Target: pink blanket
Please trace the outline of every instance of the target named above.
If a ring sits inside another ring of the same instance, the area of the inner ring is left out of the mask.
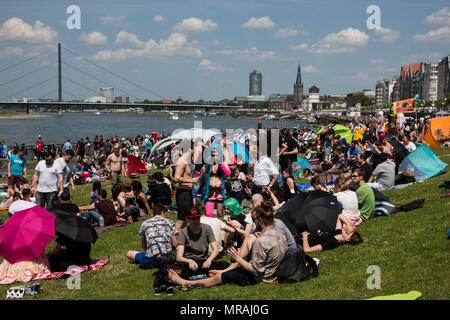
[[[109,257],[103,260],[91,260],[91,264],[70,269],[69,271],[63,272],[57,272],[51,273],[48,268],[44,268],[43,267],[44,271],[39,273],[34,273],[29,270],[26,270],[24,279],[17,279],[14,274],[10,274],[0,275],[0,284],[11,284],[15,282],[23,280],[23,282],[35,281],[36,280],[58,279],[62,277],[67,275],[71,276],[76,275],[89,270],[93,270],[91,271],[102,269],[105,265],[109,263],[110,260]]]

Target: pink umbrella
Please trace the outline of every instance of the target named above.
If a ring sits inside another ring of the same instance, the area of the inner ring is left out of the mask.
[[[46,247],[55,237],[55,216],[39,206],[34,207],[17,212],[0,227],[0,255],[10,263],[13,264],[22,261],[28,261],[38,258],[44,251]]]

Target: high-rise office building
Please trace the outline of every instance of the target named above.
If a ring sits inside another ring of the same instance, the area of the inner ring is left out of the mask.
[[[262,94],[262,75],[261,73],[256,71],[257,70],[252,70],[254,71],[250,73],[249,80],[249,95],[252,96],[261,96]]]

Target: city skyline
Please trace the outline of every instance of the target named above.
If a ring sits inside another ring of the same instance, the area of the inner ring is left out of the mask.
[[[306,89],[316,84],[324,95],[344,94],[368,88],[374,89],[378,80],[399,75],[401,66],[421,62],[435,63],[449,53],[450,33],[450,10],[444,1],[421,2],[379,1],[381,29],[369,30],[366,23],[371,14],[365,12],[371,3],[363,1],[328,2],[283,0],[275,1],[220,2],[216,1],[157,1],[150,3],[139,1],[120,2],[100,0],[89,3],[77,3],[81,11],[81,30],[69,30],[65,23],[70,15],[66,11],[70,1],[23,1],[20,6],[15,3],[3,4],[0,16],[0,70],[46,50],[50,51],[26,65],[8,70],[1,74],[2,83],[40,67],[48,66],[49,74],[57,74],[57,66],[53,65],[57,58],[56,46],[58,42],[79,55],[140,85],[159,95],[152,95],[110,76],[79,58],[63,51],[63,61],[84,71],[95,74],[100,80],[109,81],[116,91],[116,96],[127,95],[154,100],[183,98],[191,101],[232,99],[237,96],[246,96],[248,92],[248,74],[255,69],[264,76],[263,95],[267,96],[276,93],[292,93],[298,64],[302,66],[302,81]],[[95,90],[106,85],[63,65],[63,72],[70,78]],[[0,87],[0,97],[7,96],[19,84],[25,88],[39,80],[37,72],[35,77]],[[92,97],[93,93],[63,79],[63,88],[81,98]],[[23,97],[35,97],[57,88],[54,82],[24,93]],[[72,100],[71,96],[63,94],[64,100]]]

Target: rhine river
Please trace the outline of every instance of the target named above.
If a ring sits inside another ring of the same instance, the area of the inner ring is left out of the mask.
[[[177,129],[189,129],[194,127],[194,121],[202,121],[202,128],[223,130],[230,129],[242,129],[257,128],[258,118],[207,117],[200,116],[196,118],[186,115],[179,115],[179,120],[169,120],[166,115],[138,114],[103,113],[99,115],[87,113],[64,113],[60,116],[56,113],[41,113],[49,116],[44,118],[12,119],[0,119],[0,141],[5,141],[8,146],[16,143],[20,144],[33,145],[38,135],[42,137],[44,143],[49,145],[53,139],[58,145],[68,138],[73,144],[81,138],[89,137],[92,142],[96,135],[101,135],[105,138],[117,136],[134,138],[138,135],[144,136],[152,131],[162,132],[168,134]],[[262,119],[262,125],[266,128],[280,128],[284,126],[289,128],[299,124],[296,120],[266,120]]]

